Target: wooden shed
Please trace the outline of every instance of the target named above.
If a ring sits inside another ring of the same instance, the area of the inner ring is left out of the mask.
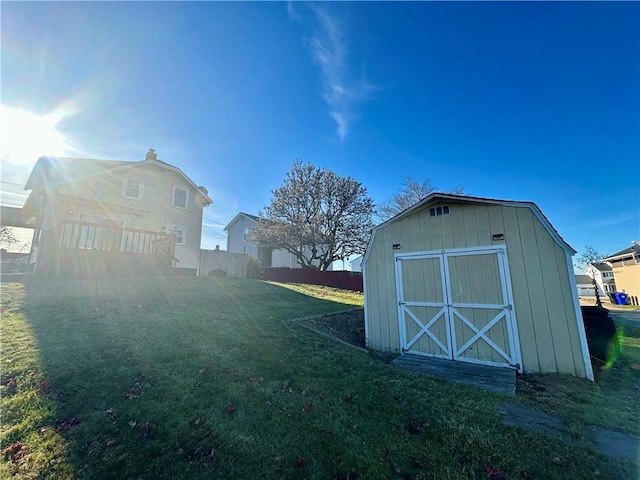
[[[513,368],[529,373],[562,373],[593,379],[593,375],[571,257],[576,253],[561,237],[534,203],[434,193],[417,204],[374,228],[363,262],[366,337],[368,347],[383,351],[438,357],[459,361]]]

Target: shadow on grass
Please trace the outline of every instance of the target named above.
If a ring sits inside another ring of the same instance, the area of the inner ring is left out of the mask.
[[[196,474],[192,470],[215,468],[216,474],[230,479],[239,472],[220,459],[227,452],[239,457],[253,455],[239,438],[227,438],[224,445],[218,441],[234,415],[227,412],[245,402],[241,383],[262,382],[274,365],[293,376],[302,352],[290,349],[291,333],[281,320],[342,310],[346,305],[314,298],[263,282],[230,279],[157,277],[144,279],[106,279],[91,281],[46,282],[32,279],[3,293],[16,297],[15,312],[24,315],[21,331],[12,349],[25,360],[23,364],[8,362],[6,378],[14,378],[25,395],[15,395],[4,421],[16,420],[16,428],[4,433],[9,444],[29,439],[23,451],[31,454],[30,468],[42,468],[41,474],[85,478],[185,478]],[[27,407],[30,411],[28,425],[19,416]],[[4,326],[19,329],[20,319]],[[278,371],[277,388],[284,379]]]
[[[570,419],[574,422],[633,435],[640,436],[640,347],[640,328],[618,325],[618,348],[610,349],[610,357],[605,360],[592,357],[592,365],[596,382],[555,374],[528,376],[518,382],[518,393],[523,397],[535,402],[536,406]]]
[[[15,392],[3,400],[3,441],[23,442],[24,454],[7,452],[0,471],[21,478],[203,478],[316,478],[465,478],[499,473],[507,478],[636,478],[638,469],[599,457],[582,442],[562,442],[501,425],[497,414],[501,395],[402,371],[296,325],[291,319],[345,310],[345,304],[328,298],[318,299],[290,289],[257,281],[232,279],[159,277],[154,278],[12,284],[3,295],[3,371],[17,379]]]

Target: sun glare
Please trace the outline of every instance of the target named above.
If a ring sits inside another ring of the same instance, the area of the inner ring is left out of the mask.
[[[72,150],[64,136],[56,127],[65,115],[53,112],[45,115],[36,115],[29,112],[2,105],[1,110],[1,127],[0,156],[3,160],[19,164],[33,164],[39,157],[44,155],[61,156],[69,154]]]

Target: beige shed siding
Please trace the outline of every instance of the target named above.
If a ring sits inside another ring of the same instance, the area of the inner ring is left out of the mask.
[[[523,366],[526,371],[539,372],[541,364],[538,356],[536,328],[533,321],[539,308],[533,308],[529,300],[531,291],[529,286],[533,279],[522,273],[526,271],[527,266],[525,262],[525,248],[521,240],[521,229],[518,223],[518,212],[516,208],[507,208],[502,213],[505,239],[509,239],[507,246],[507,254],[511,276],[511,281],[521,352]]]
[[[571,280],[575,280],[572,262],[568,259],[567,252],[563,250],[560,246],[555,245],[556,260],[558,265],[558,270],[560,274],[560,282],[561,302],[564,307],[566,321],[565,325],[567,329],[569,339],[568,341],[571,348],[572,358],[575,370],[575,375],[582,377],[589,375],[592,377],[593,373],[589,364],[589,373],[587,373],[582,346],[580,338],[580,333],[578,329],[578,322],[583,323],[582,315],[579,319],[576,317],[576,308],[573,304],[573,298],[577,293],[572,289],[573,284]],[[590,356],[588,350],[585,356],[590,360]],[[572,269],[566,267],[568,260]],[[565,268],[561,268],[564,263]],[[558,323],[562,323],[559,319]],[[579,305],[577,309],[580,310]]]
[[[555,372],[555,352],[548,314],[548,307],[546,302],[543,275],[543,269],[548,267],[548,262],[540,256],[544,253],[538,250],[538,244],[533,216],[529,210],[517,209],[517,224],[520,234],[518,239],[522,246],[523,270],[511,269],[512,283],[518,278],[527,279],[527,290],[514,286],[514,297],[516,316],[521,307],[530,308],[534,335],[531,339],[521,336],[520,340],[523,363],[527,369],[527,358],[537,352],[540,372]]]
[[[437,204],[431,204],[378,230],[370,248],[365,268],[369,347],[395,352],[400,349],[394,253],[403,253],[506,244],[518,333],[524,370],[533,373],[555,372],[586,376],[575,311],[572,301],[566,259],[566,251],[552,237],[529,208],[486,204],[466,204],[450,203],[450,215],[429,217],[429,208]],[[504,233],[505,241],[493,241],[492,234]],[[401,250],[392,250],[393,243],[401,243]],[[495,335],[499,338],[505,333],[496,331]]]

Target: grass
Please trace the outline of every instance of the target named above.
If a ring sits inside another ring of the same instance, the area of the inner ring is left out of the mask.
[[[532,378],[531,391],[513,398],[402,371],[359,351],[306,330],[290,319],[339,311],[362,304],[362,296],[324,288],[212,277],[49,283],[2,283],[2,400],[0,478],[112,479],[272,479],[357,479],[578,478],[638,478],[638,466],[597,454],[585,437],[587,425],[612,426],[631,433],[637,432],[638,383],[637,331],[625,332],[630,344],[612,370],[598,372],[600,384],[563,377],[543,376]],[[567,415],[576,440],[565,442],[506,426],[499,421],[498,406],[505,398]]]
[[[640,306],[634,305],[616,305],[615,307],[611,308],[612,310],[629,311],[640,311]]]
[[[313,297],[343,304],[345,309],[352,307],[363,307],[363,295],[362,293],[339,289],[318,285],[287,283],[270,282],[271,284]]]

